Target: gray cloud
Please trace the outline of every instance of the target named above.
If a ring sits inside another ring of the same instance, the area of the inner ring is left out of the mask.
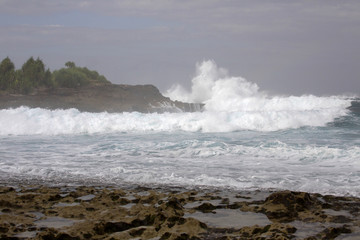
[[[74,60],[80,65],[85,65],[96,69],[108,77],[112,82],[137,84],[152,83],[164,90],[174,83],[179,82],[188,86],[194,71],[195,62],[205,59],[213,59],[221,66],[229,69],[231,74],[240,75],[259,84],[262,89],[279,93],[300,94],[304,93],[327,94],[340,94],[346,92],[353,92],[359,94],[360,84],[360,50],[357,45],[360,40],[360,1],[288,1],[274,0],[268,1],[230,0],[190,1],[160,0],[86,1],[0,0],[0,13],[13,19],[17,17],[26,19],[41,18],[40,24],[3,22],[0,26],[1,35],[0,40],[0,53],[11,57],[19,66],[31,55],[42,57],[51,69],[59,68],[66,60]],[[70,21],[63,21],[64,17],[55,20],[52,14],[69,16]]]

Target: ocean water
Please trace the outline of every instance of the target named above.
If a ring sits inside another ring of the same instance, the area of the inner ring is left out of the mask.
[[[355,96],[269,96],[260,90],[257,85],[239,77],[230,77],[226,70],[217,67],[213,61],[207,61],[197,66],[197,72],[192,82],[192,88],[188,91],[178,85],[171,88],[165,94],[174,99],[203,103],[203,111],[190,113],[183,112],[156,114],[132,113],[96,113],[80,112],[76,109],[54,110],[24,107],[0,110],[0,183],[24,182],[50,184],[109,184],[114,185],[139,184],[149,186],[179,186],[187,188],[221,188],[241,190],[272,189],[284,189],[342,195],[360,196],[360,115],[358,111],[351,111],[348,107],[359,107],[359,99]]]

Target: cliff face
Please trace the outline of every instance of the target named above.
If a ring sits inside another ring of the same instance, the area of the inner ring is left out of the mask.
[[[75,108],[81,111],[96,112],[129,112],[136,111],[145,113],[152,112],[166,112],[195,111],[200,110],[200,105],[184,103],[170,100],[169,98],[163,96],[155,86],[151,85],[135,85],[137,86],[125,85],[108,84],[106,85],[83,87],[77,89],[63,88],[40,90],[30,95],[18,95],[6,93],[0,94],[0,109],[10,108],[14,108],[22,106],[46,108],[49,109],[62,109]]]

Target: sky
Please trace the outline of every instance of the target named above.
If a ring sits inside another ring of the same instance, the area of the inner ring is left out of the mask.
[[[86,67],[97,71],[113,83],[124,84],[153,84],[163,92],[176,83],[190,89],[191,80],[195,75],[195,65],[205,60],[214,60],[219,67],[226,68],[232,76],[239,76],[257,84],[261,90],[274,94],[293,95],[313,94],[324,95],[360,94],[360,0],[354,0],[202,0],[18,0],[0,0],[0,56],[1,60],[8,56],[18,69],[30,57],[40,57],[51,71],[62,68],[67,61],[74,61],[77,66]]]

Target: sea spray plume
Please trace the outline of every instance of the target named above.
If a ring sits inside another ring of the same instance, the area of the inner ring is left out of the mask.
[[[197,103],[210,103],[217,100],[224,101],[224,99],[233,99],[238,96],[251,96],[257,94],[259,88],[255,83],[251,83],[240,77],[229,77],[228,72],[226,69],[218,67],[214,60],[208,60],[196,64],[196,76],[192,80],[191,93],[179,84],[173,85],[170,89],[165,92],[164,95],[174,100]]]
[[[214,60],[208,60],[196,64],[196,75],[192,80],[191,92],[188,91],[179,84],[174,85],[163,94],[172,99],[186,102],[203,103],[205,104],[205,110],[224,111],[233,111],[233,108],[239,100],[239,98],[243,99],[263,95],[263,93],[259,93],[259,88],[256,83],[252,83],[241,77],[231,77],[226,69],[218,67]]]
[[[229,76],[228,71],[218,67],[214,61],[211,60],[196,64],[196,75],[192,80],[191,93],[179,85],[174,86],[165,93],[169,97],[174,100],[203,103],[205,111],[203,115],[202,125],[201,129],[204,131],[235,131],[243,129],[266,131],[271,131],[290,128],[298,128],[304,126],[324,126],[336,118],[347,114],[350,103],[349,99],[341,96],[323,97],[319,97],[311,95],[295,96],[275,96],[271,97],[259,90],[258,85],[240,77]]]
[[[258,86],[254,83],[249,82],[243,78],[239,77],[225,77],[217,80],[212,88],[211,96],[208,100],[204,101],[205,105],[205,109],[209,111],[226,111],[230,112],[233,111],[244,110],[243,104],[239,104],[253,101],[255,99],[261,99],[263,94],[258,92]]]
[[[213,60],[208,60],[201,63],[196,63],[196,77],[192,78],[191,100],[196,103],[203,103],[212,98],[213,94],[213,89],[215,85],[220,79],[224,78],[228,75],[227,70],[222,68],[218,68],[216,64]]]
[[[196,75],[192,80],[191,93],[179,85],[175,85],[166,91],[165,95],[174,100],[201,103],[205,104],[205,110],[210,111],[224,111],[228,112],[243,111],[249,112],[258,111],[307,111],[348,107],[350,102],[341,96],[323,97],[319,97],[311,95],[295,96],[276,96],[270,97],[264,92],[259,90],[258,85],[240,77],[229,76],[228,71],[223,68],[219,68],[213,60],[209,60],[196,64]]]

